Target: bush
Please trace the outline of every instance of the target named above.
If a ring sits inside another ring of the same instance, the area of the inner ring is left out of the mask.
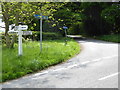
[[[91,18],[88,18],[88,19],[84,21],[84,28],[87,35],[92,36],[97,36],[107,34],[109,34],[112,29],[112,26],[101,18],[99,19],[101,20],[95,20]]]
[[[58,33],[50,32],[43,32],[42,34],[43,38],[42,36],[43,40],[54,40],[62,38],[62,35]],[[26,39],[29,38],[35,41],[39,41],[40,39],[40,31],[33,31],[33,33],[32,31],[33,35],[29,35],[23,37]]]
[[[103,41],[113,42],[120,43],[120,38],[119,40],[120,34],[114,34],[112,35],[104,35],[95,37],[96,39],[105,40]]]
[[[5,39],[4,34],[0,34],[1,40],[0,42],[5,43]]]
[[[60,39],[62,36],[61,35],[57,33],[45,32],[43,34],[43,39],[46,39],[44,40],[49,39],[53,39],[51,40],[56,39]]]

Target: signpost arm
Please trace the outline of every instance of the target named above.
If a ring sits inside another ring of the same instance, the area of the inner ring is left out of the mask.
[[[42,53],[42,14],[41,12],[40,24],[40,50]]]

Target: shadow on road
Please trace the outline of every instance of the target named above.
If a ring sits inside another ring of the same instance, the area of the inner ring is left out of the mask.
[[[71,38],[75,40],[80,43],[92,42],[96,43],[109,44],[119,44],[114,42],[109,42],[95,39],[85,37],[73,35],[69,35],[66,37]]]
[[[91,42],[96,43],[109,44],[117,44],[119,43],[109,42],[100,40],[92,39],[75,39],[77,42],[82,43],[90,42],[93,43]]]
[[[94,39],[83,37],[76,37],[78,38],[74,37],[73,39],[80,43],[82,43],[91,42],[92,44],[92,42],[95,43],[110,44],[119,44],[114,42],[109,42],[100,40]]]

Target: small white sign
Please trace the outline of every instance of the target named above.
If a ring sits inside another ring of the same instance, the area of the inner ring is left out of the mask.
[[[28,26],[26,25],[19,25],[19,29],[22,30],[27,30],[28,28]]]
[[[12,30],[17,31],[18,31],[19,26],[15,26],[16,27]]]
[[[32,35],[32,31],[21,31],[21,34],[24,35]],[[14,34],[19,35],[19,32],[17,31],[8,31],[9,34],[13,34],[14,36]]]
[[[18,34],[18,31],[14,31],[12,30],[7,32],[10,34]]]
[[[32,31],[23,31],[23,35],[32,35]]]
[[[20,26],[15,26],[14,29],[13,29],[7,32],[10,34],[17,34],[18,36],[18,55],[22,55],[23,54],[22,45],[22,35],[32,35],[32,31],[21,31],[23,30],[27,30],[28,28],[28,26],[26,25],[18,25]]]

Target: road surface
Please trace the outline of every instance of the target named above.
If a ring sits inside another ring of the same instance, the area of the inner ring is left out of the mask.
[[[77,40],[77,42],[81,44],[82,48],[82,49],[81,53],[62,64],[57,65],[49,68],[49,69],[38,72],[37,73],[26,76],[23,77],[18,79],[7,82],[2,85],[3,88],[118,88],[118,74],[119,76],[118,67],[118,45],[117,43],[113,43],[96,40],[88,39],[84,40]]]

